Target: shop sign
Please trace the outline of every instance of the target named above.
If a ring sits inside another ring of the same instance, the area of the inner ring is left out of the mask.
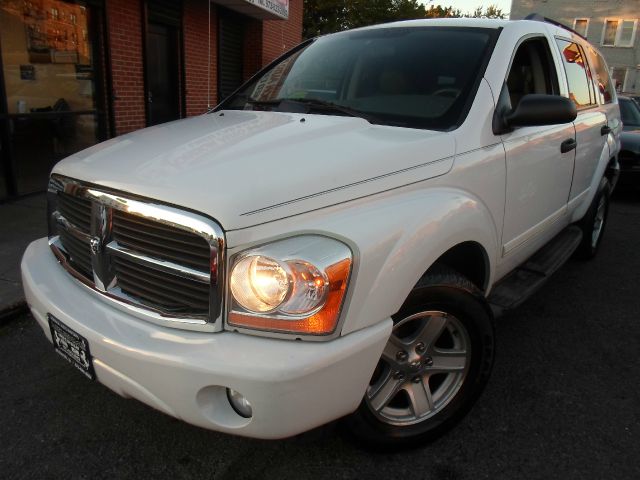
[[[256,6],[262,9],[272,13],[284,19],[288,19],[289,7],[289,0],[246,0],[246,2]]]

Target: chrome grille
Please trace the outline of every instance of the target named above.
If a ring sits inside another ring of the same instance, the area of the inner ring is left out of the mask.
[[[83,198],[77,197],[61,192],[58,196],[58,210],[61,215],[80,230],[87,234],[90,234],[91,216],[91,201]]]
[[[69,256],[69,261],[72,266],[87,279],[93,279],[92,266],[90,247],[88,242],[84,242],[71,234],[68,230],[62,228],[59,230],[60,240]]]
[[[120,211],[113,211],[113,238],[120,245],[150,256],[188,266],[204,272],[209,271],[210,248],[205,239],[198,235],[166,226],[139,216],[133,215]]]
[[[114,261],[118,284],[122,291],[131,296],[139,299],[142,303],[155,306],[159,305],[167,311],[178,313],[191,312],[197,314],[206,315],[209,307],[209,285],[175,275],[148,268],[122,257],[116,257]]]
[[[106,297],[127,308],[134,307],[133,313],[155,322],[184,328],[206,330],[219,330],[222,307],[222,283],[220,278],[223,249],[223,232],[217,224],[206,217],[161,204],[130,198],[60,176],[53,176],[49,186],[50,245],[60,261],[74,276]]]
[[[89,239],[90,239],[91,211],[91,201],[86,199],[70,195],[59,191],[57,200],[58,210],[57,222],[61,224],[58,232],[60,236],[60,240],[68,254],[69,258],[69,262],[75,269],[79,273],[87,279],[93,280],[91,255]],[[67,227],[63,228],[62,224]]]

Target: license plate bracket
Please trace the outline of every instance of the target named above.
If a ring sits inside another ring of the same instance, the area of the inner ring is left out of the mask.
[[[47,315],[53,343],[55,351],[87,377],[92,380],[96,378],[89,346],[88,340],[79,334],[52,315]]]

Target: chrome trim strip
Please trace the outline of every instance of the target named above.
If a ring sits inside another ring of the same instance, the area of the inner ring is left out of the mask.
[[[115,255],[154,269],[181,277],[197,281],[205,284],[209,284],[211,279],[210,273],[204,272],[168,261],[163,260],[140,254],[129,248],[119,245],[116,241],[112,241],[106,245],[106,249]]]
[[[142,319],[166,326],[205,331],[222,331],[223,325],[225,271],[224,266],[225,242],[224,231],[214,220],[202,215],[151,200],[132,198],[124,194],[59,175],[52,174],[49,186],[50,193],[62,192],[92,201],[92,211],[91,234],[86,234],[65,219],[56,210],[52,214],[63,218],[71,233],[82,235],[80,239],[86,242],[91,249],[94,279],[87,279],[69,264],[67,253],[56,235],[50,237],[50,246],[63,267],[84,285],[100,293],[102,297]],[[147,305],[127,295],[118,287],[112,264],[109,257],[114,254],[120,255],[151,267],[166,271],[210,285],[209,306],[209,316],[183,315],[178,313],[165,311]],[[203,237],[209,245],[211,271],[206,273],[194,269],[137,254],[130,255],[133,251],[117,245],[111,234],[113,217],[112,210],[119,210]]]
[[[83,193],[85,198],[102,204],[108,207],[145,218],[174,228],[196,234],[211,242],[223,236],[222,229],[212,222],[199,215],[173,207],[157,203],[140,201],[88,187]]]
[[[242,213],[239,216],[251,216],[259,213],[306,200],[356,186],[379,180],[385,178],[410,171],[422,168],[427,166],[444,162],[453,158],[453,156],[448,156],[439,159],[430,161],[402,169],[362,180],[326,190],[318,192],[294,199],[265,207],[255,210]]]

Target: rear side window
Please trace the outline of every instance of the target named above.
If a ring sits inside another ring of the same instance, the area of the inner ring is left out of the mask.
[[[587,51],[589,62],[592,67],[594,76],[594,81],[601,103],[605,104],[612,103],[615,96],[615,89],[610,77],[606,63],[603,58],[592,46],[587,47]]]
[[[595,95],[590,85],[589,79],[590,73],[583,49],[578,44],[561,39],[557,39],[557,43],[560,49],[569,87],[569,97],[575,104],[578,109],[589,107],[596,104]]]

